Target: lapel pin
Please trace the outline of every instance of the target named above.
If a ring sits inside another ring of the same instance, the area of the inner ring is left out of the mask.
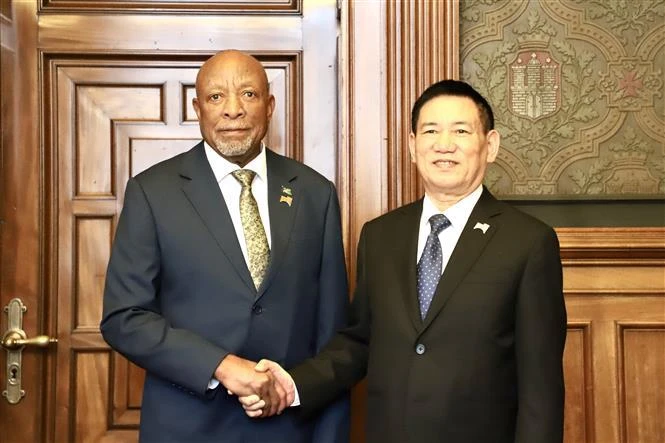
[[[280,198],[280,203],[285,203],[290,207],[292,203],[292,198],[291,196],[281,195]]]
[[[285,203],[290,207],[292,204],[293,197],[292,196],[292,192],[291,188],[284,186],[282,186],[282,194],[279,201],[281,203]]]
[[[490,226],[490,225],[486,223],[483,223],[477,222],[473,229],[478,229],[482,231],[484,235],[486,233]]]

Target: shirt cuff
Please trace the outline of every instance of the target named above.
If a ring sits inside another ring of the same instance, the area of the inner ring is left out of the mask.
[[[294,389],[295,397],[293,403],[289,406],[292,407],[300,406],[300,401],[299,394],[294,382]]]
[[[219,385],[220,384],[219,380],[213,378],[209,381],[208,386],[208,390],[211,390],[216,389]]]

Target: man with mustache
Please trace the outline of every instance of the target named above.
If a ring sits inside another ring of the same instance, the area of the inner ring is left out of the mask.
[[[268,369],[290,392],[295,382],[303,415],[312,414],[367,376],[367,443],[562,443],[563,434],[564,387],[562,359],[566,334],[566,314],[562,286],[562,272],[557,235],[551,227],[494,198],[482,184],[488,164],[497,158],[500,142],[490,105],[475,89],[463,82],[446,79],[427,88],[413,106],[409,150],[425,188],[425,197],[366,223],[359,239],[357,283],[348,327],[335,336],[321,354],[286,372],[275,363],[261,360],[258,369]],[[269,413],[255,395],[240,398],[251,417]]]
[[[158,164],[129,180],[107,273],[101,331],[109,345],[146,371],[140,429],[140,442],[246,442],[299,443],[348,441],[348,402],[345,398],[310,419],[303,421],[295,410],[283,410],[292,393],[282,389],[271,374],[254,371],[257,360],[264,356],[290,367],[316,354],[345,321],[348,296],[338,202],[334,184],[308,167],[271,151],[262,143],[276,103],[270,92],[266,73],[258,60],[242,52],[230,50],[218,53],[203,64],[197,76],[194,106],[204,140],[187,152]],[[254,394],[262,398],[266,412],[281,414],[260,423],[247,418],[235,395]]]

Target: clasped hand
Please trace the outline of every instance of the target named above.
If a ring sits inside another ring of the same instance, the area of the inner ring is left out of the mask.
[[[258,363],[229,354],[224,358],[215,372],[215,376],[224,386],[230,394],[237,395],[248,417],[267,417],[282,413],[284,409],[292,404],[295,398],[295,385],[289,374],[278,364],[269,360],[262,360]]]

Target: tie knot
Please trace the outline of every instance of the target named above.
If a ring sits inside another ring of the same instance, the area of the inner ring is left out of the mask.
[[[430,217],[429,222],[431,226],[432,233],[437,235],[444,229],[450,226],[452,224],[449,220],[445,215],[441,214],[436,214]]]
[[[243,188],[250,187],[254,178],[256,174],[254,171],[247,169],[239,169],[232,172],[233,177],[240,183]]]

